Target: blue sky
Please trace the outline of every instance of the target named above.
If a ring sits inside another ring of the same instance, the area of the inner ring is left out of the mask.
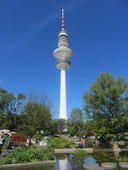
[[[55,68],[55,59],[53,55],[54,48],[57,48],[58,39],[58,35],[61,30],[61,9],[64,8],[65,12],[65,29],[68,35],[69,45],[73,52],[71,69],[67,70],[67,95],[68,117],[72,110],[78,107],[82,109],[83,105],[83,101],[82,98],[84,91],[88,90],[91,85],[102,72],[110,72],[115,77],[122,76],[128,81],[128,76],[127,72],[128,66],[128,0],[1,0],[0,3],[0,87],[5,89],[15,94],[22,92],[27,95],[32,92],[35,92],[47,95],[53,106],[53,116],[57,118],[59,115],[59,95],[60,71]]]

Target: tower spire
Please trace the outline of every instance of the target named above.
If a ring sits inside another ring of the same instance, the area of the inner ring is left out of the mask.
[[[62,30],[63,32],[65,27],[64,22],[64,9],[62,9],[62,26],[61,24],[62,28]]]

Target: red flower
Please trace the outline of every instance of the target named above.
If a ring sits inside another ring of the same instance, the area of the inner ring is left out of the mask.
[[[16,134],[11,137],[14,142],[22,142],[21,138],[17,135]]]

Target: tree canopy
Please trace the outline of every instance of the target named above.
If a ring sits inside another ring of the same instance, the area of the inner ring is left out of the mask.
[[[69,118],[68,123],[68,133],[73,136],[78,135],[76,136],[83,137],[81,136],[85,135],[84,121],[83,114],[82,110],[78,108],[74,109],[73,109]]]
[[[2,128],[6,128],[12,130],[14,130],[16,126],[17,122],[16,123],[17,116],[21,111],[23,107],[23,101],[24,101],[26,97],[23,93],[19,93],[16,97],[11,93],[4,89],[0,88],[0,121],[1,119],[0,123],[0,127]]]
[[[124,136],[125,132],[128,132],[128,83],[123,77],[119,77],[115,78],[109,73],[102,73],[92,85],[89,90],[89,91],[84,93],[83,97],[84,105],[84,109],[88,118],[93,119],[95,123],[95,127],[94,130],[96,135],[107,137],[111,137],[115,135],[117,137]]]
[[[21,125],[22,130],[27,129],[28,133],[32,135],[38,132],[40,133],[41,131],[45,132],[49,129],[52,117],[50,109],[51,109],[51,107],[50,103],[45,95],[35,94],[33,93],[29,95],[29,97],[28,102],[25,104],[23,114],[21,115],[23,124]]]
[[[70,121],[83,121],[83,113],[81,109],[77,108],[75,109],[73,109],[70,115],[69,120]]]

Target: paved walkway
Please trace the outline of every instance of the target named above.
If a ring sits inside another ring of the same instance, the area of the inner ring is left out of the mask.
[[[73,152],[79,148],[67,148],[65,149],[54,149],[54,152],[57,153],[75,153]],[[86,151],[88,153],[93,153],[93,148],[81,148],[81,149]]]
[[[80,149],[84,150],[88,153],[99,152],[104,151],[109,152],[118,151],[119,152],[124,151],[128,151],[128,149],[123,149],[119,148],[115,149],[100,149],[86,148],[80,148]],[[55,153],[75,153],[73,152],[79,148],[67,148],[65,149],[54,149]]]
[[[89,170],[104,170],[104,168],[99,166],[99,164],[92,164],[88,165],[84,164],[83,167],[84,169]]]
[[[23,168],[30,168],[35,167],[48,166],[52,165],[52,166],[56,164],[56,160],[52,160],[54,161],[46,161],[38,162],[24,163],[10,164],[4,165],[0,165],[0,170],[15,170],[16,169],[17,170]]]

